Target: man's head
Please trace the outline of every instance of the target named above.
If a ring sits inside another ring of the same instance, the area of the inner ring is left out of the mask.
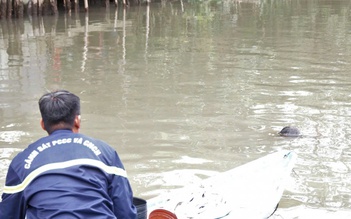
[[[41,123],[42,128],[50,134],[54,131],[60,129],[68,129],[78,132],[80,125],[80,101],[79,97],[65,90],[56,90],[58,91],[51,92],[44,95],[39,99],[39,107],[41,114],[42,118]]]
[[[291,137],[298,137],[300,136],[300,132],[298,128],[291,126],[287,126],[285,127],[278,133],[280,136]]]

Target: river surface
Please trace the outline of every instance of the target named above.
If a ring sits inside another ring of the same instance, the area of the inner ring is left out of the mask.
[[[0,20],[0,177],[1,193],[8,165],[12,158],[30,143],[45,135],[39,125],[40,116],[37,104],[39,97],[47,91],[61,88],[69,90],[79,95],[82,101],[82,133],[104,140],[117,150],[127,170],[135,195],[147,199],[173,188],[178,188],[282,149],[293,150],[298,154],[297,162],[278,209],[273,218],[351,218],[351,212],[351,34],[351,2],[347,0],[262,0],[261,2],[247,1],[218,1],[198,4],[178,1],[120,8],[91,7],[88,14],[81,12],[40,18],[28,17],[22,20]],[[276,134],[286,125],[298,126],[303,135],[299,138],[283,138]]]

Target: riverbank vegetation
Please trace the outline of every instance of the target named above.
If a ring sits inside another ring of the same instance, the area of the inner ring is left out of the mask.
[[[58,14],[59,8],[69,13],[73,10],[78,11],[83,7],[86,12],[89,6],[90,5],[99,7],[104,6],[108,7],[112,3],[117,7],[119,4],[125,7],[131,4],[142,4],[141,0],[79,0],[20,0],[0,0],[0,19],[9,18],[22,18],[26,14],[35,16],[48,15],[53,15]],[[146,0],[145,3],[149,3],[149,0]]]

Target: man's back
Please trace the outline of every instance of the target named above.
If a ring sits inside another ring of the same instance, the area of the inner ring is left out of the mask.
[[[3,200],[0,204],[0,216],[14,214],[14,218],[23,218],[23,214],[27,214],[27,219],[38,218],[92,218],[96,219],[101,218],[136,218],[136,211],[132,201],[133,194],[122,164],[117,154],[113,149],[103,142],[68,130],[59,130],[46,137],[39,140],[31,145],[14,159],[10,166],[4,191]],[[26,202],[21,206],[27,206],[27,209],[16,209],[14,206],[18,202]]]

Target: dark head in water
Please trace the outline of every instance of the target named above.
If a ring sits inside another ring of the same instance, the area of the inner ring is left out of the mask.
[[[298,128],[290,126],[288,126],[284,127],[278,134],[281,136],[288,137],[298,137],[300,136],[300,132]]]

